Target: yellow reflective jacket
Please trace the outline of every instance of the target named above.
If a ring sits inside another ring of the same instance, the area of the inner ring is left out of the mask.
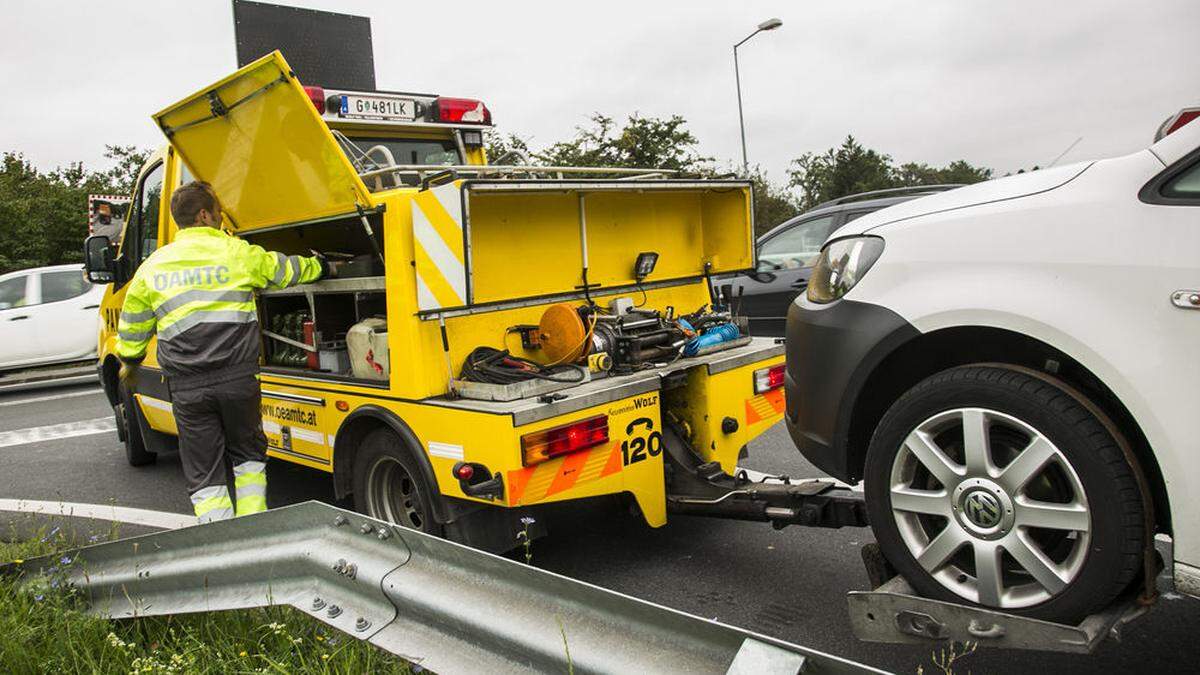
[[[260,351],[254,290],[270,287],[281,288],[316,281],[324,275],[320,259],[274,253],[213,228],[199,226],[180,229],[174,241],[151,254],[139,267],[127,290],[118,326],[117,355],[127,363],[142,359],[153,333],[158,335],[157,360],[174,387],[198,385],[257,371]]]

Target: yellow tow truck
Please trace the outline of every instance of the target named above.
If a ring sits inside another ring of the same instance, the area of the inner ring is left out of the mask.
[[[491,112],[478,100],[408,93],[336,91],[303,86],[277,51],[153,115],[169,142],[140,172],[121,241],[92,236],[85,246],[90,279],[110,284],[102,304],[99,368],[131,465],[146,464],[175,445],[171,397],[151,347],[146,361],[123,385],[113,347],[126,284],[142,259],[177,233],[166,206],[175,187],[194,178],[210,182],[222,203],[229,233],[284,254],[322,253],[344,261],[338,278],[259,294],[258,306],[263,333],[262,418],[271,457],[331,474],[337,496],[353,495],[355,507],[366,514],[495,551],[514,547],[521,517],[542,504],[610,495],[627,496],[651,527],[663,526],[670,512],[833,527],[866,523],[860,499],[828,482],[796,482],[744,472],[736,465],[747,443],[780,420],[783,410],[783,344],[748,334],[720,280],[755,267],[750,186],[745,181],[705,179],[656,170],[587,169],[487,163],[483,147]]]

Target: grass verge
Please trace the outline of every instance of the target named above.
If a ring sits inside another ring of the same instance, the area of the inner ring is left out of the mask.
[[[369,644],[338,632],[290,607],[281,607],[112,621],[86,615],[82,599],[52,576],[38,583],[18,585],[13,578],[0,578],[0,673],[324,673],[413,673],[407,663]],[[0,543],[0,562],[32,558],[69,547],[54,530],[38,538],[16,543]],[[59,563],[67,567],[74,562],[64,555]]]

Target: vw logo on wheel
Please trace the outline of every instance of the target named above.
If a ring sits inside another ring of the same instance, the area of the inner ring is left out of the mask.
[[[982,490],[977,490],[968,494],[963,500],[963,510],[969,520],[976,525],[982,528],[991,528],[999,524],[1002,514],[1002,508],[999,501],[994,495]]]

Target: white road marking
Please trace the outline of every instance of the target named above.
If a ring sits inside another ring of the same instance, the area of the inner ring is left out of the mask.
[[[43,396],[25,399],[0,402],[0,407],[4,407],[57,400],[67,398],[96,394],[104,391],[100,388],[95,388],[86,390],[71,392],[60,394]]]
[[[192,515],[108,505],[13,499],[0,499],[0,511],[57,515],[135,524],[161,529],[175,529],[197,524],[197,518]]]
[[[115,420],[110,416],[101,418],[37,427],[0,432],[0,448],[15,446],[67,438],[111,432],[116,429]]]

